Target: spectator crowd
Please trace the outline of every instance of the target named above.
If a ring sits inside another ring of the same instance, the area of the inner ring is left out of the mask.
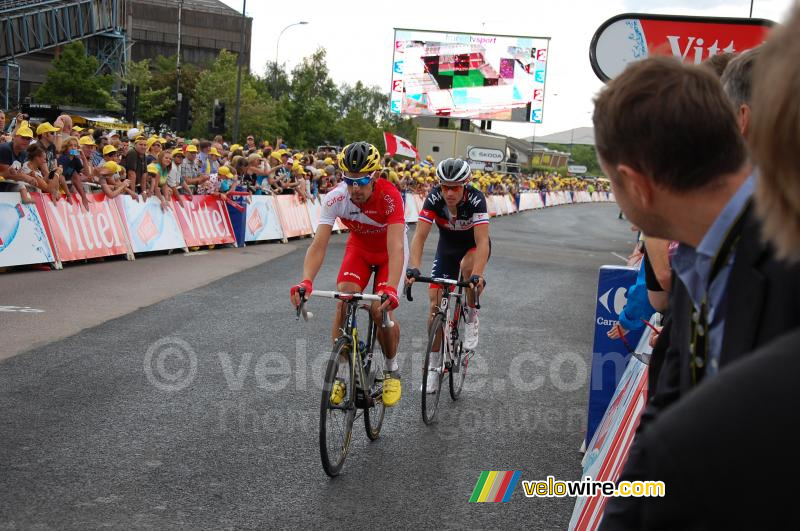
[[[296,194],[301,201],[315,201],[342,181],[336,162],[337,150],[330,147],[303,150],[291,149],[279,137],[274,144],[248,134],[245,144],[228,144],[221,135],[211,139],[187,139],[170,135],[146,135],[136,127],[123,132],[84,128],[74,125],[71,117],[64,113],[53,122],[31,123],[21,114],[15,117],[14,126],[0,145],[0,191],[19,191],[24,203],[33,202],[30,192],[37,191],[48,193],[54,201],[77,199],[88,209],[88,194],[101,191],[111,198],[124,193],[138,200],[156,196],[167,209],[172,197],[180,198],[200,194],[218,195],[224,200],[232,192],[247,192],[253,194]],[[489,194],[510,195],[518,202],[520,192],[549,191],[609,190],[604,182],[541,173],[525,174],[475,170],[472,185]],[[396,161],[387,153],[379,176],[392,182],[404,195],[410,193],[426,195],[436,183],[435,162],[430,154],[423,160]],[[5,113],[0,112],[0,127],[5,130]]]

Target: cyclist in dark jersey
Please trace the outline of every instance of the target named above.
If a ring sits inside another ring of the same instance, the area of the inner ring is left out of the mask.
[[[490,256],[489,221],[486,199],[482,192],[470,185],[471,171],[468,163],[461,159],[450,159],[440,162],[436,171],[439,183],[430,193],[424,202],[412,242],[408,268],[406,274],[409,283],[420,275],[419,267],[426,240],[434,223],[438,226],[440,236],[431,274],[432,278],[458,279],[459,273],[481,292],[486,284],[482,274]],[[464,347],[472,351],[478,344],[478,311],[475,307],[473,290],[467,290],[467,301],[469,310]],[[429,322],[441,298],[441,287],[432,283],[429,292],[430,307]]]

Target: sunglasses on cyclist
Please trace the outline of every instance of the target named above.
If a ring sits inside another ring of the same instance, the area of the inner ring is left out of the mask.
[[[352,186],[357,185],[360,187],[366,186],[372,181],[372,176],[368,175],[360,178],[354,178],[343,176],[343,179],[348,186]]]

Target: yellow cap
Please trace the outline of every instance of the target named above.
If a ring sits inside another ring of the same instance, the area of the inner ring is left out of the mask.
[[[178,155],[183,156],[184,156],[184,153],[182,149],[180,148],[174,148],[171,153],[173,157]]]
[[[197,147],[193,144],[191,144],[186,147],[186,152],[196,153],[198,152]]]
[[[104,145],[102,153],[104,156],[119,151],[113,145],[109,144],[105,146]]]
[[[74,131],[80,132],[84,130],[84,129],[79,126],[73,126],[72,129]]]
[[[92,136],[88,135],[80,137],[79,141],[79,145],[95,146],[96,145],[94,140]]]
[[[103,164],[103,168],[105,168],[109,170],[113,173],[117,173],[125,169],[119,165],[114,161],[108,161]]]
[[[233,144],[232,146],[231,144],[229,151],[232,152],[243,149],[243,148],[241,145],[237,144]]]
[[[146,140],[146,149],[149,151],[153,145],[157,142],[161,144],[161,140],[156,137],[152,137]]]
[[[324,163],[327,167],[327,165],[333,165],[334,163],[333,159],[331,157],[327,157],[324,159]]]
[[[209,151],[209,155],[221,156],[219,152],[217,151],[216,147],[211,147]]]
[[[55,127],[48,122],[44,122],[37,127],[36,132],[36,136],[51,132],[58,132],[61,130]]]
[[[298,160],[302,158],[302,153],[295,153],[294,155],[294,159]]]
[[[156,164],[154,163],[150,163],[147,167],[147,172],[153,174],[158,175],[160,172]]]
[[[226,166],[221,166],[218,171],[218,175],[219,175],[225,178],[233,178],[230,168]]]

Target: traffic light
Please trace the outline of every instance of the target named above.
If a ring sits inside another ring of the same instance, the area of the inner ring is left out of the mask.
[[[193,122],[193,118],[192,111],[190,103],[188,99],[184,99],[183,102],[184,109],[183,116],[184,127],[183,130],[187,132],[192,128]]]
[[[186,132],[190,130],[192,126],[192,113],[188,98],[182,98],[179,103],[177,123],[176,131]]]
[[[225,103],[215,100],[215,104],[213,110],[211,122],[211,133],[221,134],[225,132]]]
[[[125,111],[125,119],[130,123],[135,123],[136,115],[136,105],[139,91],[138,87],[131,84],[128,84],[126,88],[124,105]]]

